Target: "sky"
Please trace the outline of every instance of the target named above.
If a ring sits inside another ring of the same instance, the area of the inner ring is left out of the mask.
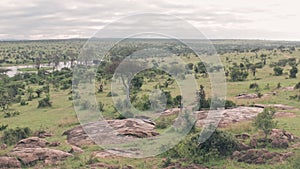
[[[22,1],[16,0],[0,0],[0,39],[55,39],[78,38],[90,38],[98,31],[119,20],[125,17],[144,13],[163,14],[171,15],[179,18],[187,22],[205,35],[208,39],[256,39],[279,40],[300,40],[300,18],[299,1],[293,0],[253,0],[249,1],[243,0],[153,0],[74,0],[67,1],[59,0],[26,0]],[[122,30],[122,26],[118,29]]]

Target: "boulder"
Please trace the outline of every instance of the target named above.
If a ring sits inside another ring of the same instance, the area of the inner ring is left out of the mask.
[[[127,136],[131,136],[141,138],[150,137],[155,136],[160,134],[154,130],[155,126],[151,123],[150,122],[139,119],[135,119],[131,118],[133,119],[115,120],[109,120],[107,121],[109,125],[111,125],[118,133],[118,135]]]
[[[270,152],[264,149],[248,149],[250,150],[242,151],[236,151],[231,155],[232,159],[235,159],[239,162],[244,162],[250,164],[264,164],[269,163],[271,164],[275,163],[282,162],[293,155],[293,153],[292,152],[282,153],[274,152]]]
[[[56,164],[56,162],[64,160],[67,158],[72,156],[72,154],[60,150],[56,150],[47,148],[16,148],[7,154],[10,156],[15,157],[20,160],[22,164],[27,165],[33,165],[40,161],[42,161],[45,165]]]
[[[289,147],[289,143],[295,141],[296,137],[290,133],[285,131],[286,130],[278,129],[272,129],[270,133],[270,137],[272,146],[274,148],[287,148]]]
[[[123,166],[123,167],[115,165],[111,165],[103,163],[94,163],[96,164],[91,164],[90,167],[90,169],[97,169],[101,168],[110,169],[133,169],[133,167],[129,165]]]
[[[257,140],[254,138],[253,137],[250,141],[250,145],[252,148],[256,148],[258,144]]]
[[[100,144],[115,144],[127,142],[132,140],[138,138],[152,137],[158,135],[159,133],[155,131],[155,127],[154,123],[148,120],[139,119],[133,118],[117,120],[109,120],[90,123],[80,126],[78,126],[63,133],[63,135],[67,135],[67,139],[70,144],[74,145],[79,147],[85,145],[91,145],[96,143],[93,140]]]
[[[246,94],[247,93],[242,93],[238,95],[237,94],[236,99],[253,99],[258,98],[258,95],[254,93]]]
[[[76,153],[82,153],[85,151],[80,148],[76,146],[72,146],[69,152],[69,153],[73,153],[71,154]]]
[[[51,137],[54,135],[48,132],[43,130],[44,131],[38,131],[33,134],[35,136],[41,138]]]
[[[202,127],[209,124],[209,122],[215,122],[220,121],[218,125],[218,127],[220,127],[222,128],[232,124],[241,122],[254,119],[257,115],[263,111],[263,108],[255,107],[248,107],[240,106],[240,107],[229,109],[221,110],[209,111],[211,112],[205,111],[200,111],[196,112],[196,118],[197,120],[196,124],[198,127]],[[215,111],[218,111],[218,113],[216,113],[216,116],[212,116]],[[208,118],[208,113],[212,113],[209,119]]]
[[[43,148],[50,144],[49,143],[48,141],[37,137],[28,137],[30,138],[23,139],[18,142],[15,146],[15,148]]]
[[[56,141],[51,143],[50,142],[49,147],[56,147],[60,145],[60,142]]]
[[[21,168],[21,165],[20,160],[19,162],[16,158],[12,157],[0,157],[0,168]]]
[[[252,148],[248,145],[244,143],[238,143],[237,146],[237,148],[239,151],[251,149]]]
[[[241,133],[243,134],[237,134],[236,133],[235,138],[243,140],[249,139],[250,138],[250,134],[246,133]]]
[[[7,147],[7,145],[5,144],[0,144],[0,148],[1,150],[5,150]]]
[[[254,107],[264,108],[267,107],[273,107],[277,109],[286,110],[291,110],[296,108],[292,106],[289,106],[281,104],[254,104]]]
[[[166,110],[160,115],[165,116],[176,115],[182,110],[179,108],[173,108],[171,109]]]

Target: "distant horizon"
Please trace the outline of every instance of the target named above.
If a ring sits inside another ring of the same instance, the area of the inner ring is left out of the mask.
[[[32,39],[1,39],[0,37],[0,42],[6,42],[25,41],[45,41],[68,40],[88,40],[93,38],[96,39],[107,39],[105,40],[114,39],[126,39],[124,38],[108,38],[110,37],[104,38],[86,37],[81,37],[83,38],[77,37],[79,38],[50,38]],[[258,39],[252,38],[254,39],[248,38],[209,38],[205,39],[187,38],[182,38],[180,39],[187,40],[210,40],[214,41],[219,40],[232,40],[243,41],[241,40],[250,41],[273,41],[294,42],[300,42],[300,38],[299,40],[295,39]],[[128,39],[138,39],[147,40],[145,39],[154,40],[173,40],[175,39],[167,38],[163,38],[155,37],[151,38],[147,37],[135,37],[131,38],[125,38]]]

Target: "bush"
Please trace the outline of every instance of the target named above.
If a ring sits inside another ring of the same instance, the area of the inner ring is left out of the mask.
[[[276,112],[275,111],[273,108],[264,108],[263,112],[258,114],[254,121],[253,125],[258,129],[260,129],[264,132],[265,136],[266,139],[271,130],[277,126],[277,122],[273,120]]]
[[[252,83],[249,85],[249,89],[254,89],[259,87],[260,86],[256,83]]]
[[[28,105],[28,104],[23,98],[20,103],[21,107],[22,106]]]
[[[277,66],[273,68],[274,74],[275,76],[279,76],[283,74],[283,69]]]
[[[14,112],[7,112],[4,114],[4,118],[8,118],[18,116],[16,115],[20,115],[20,112],[16,111]]]
[[[296,74],[298,73],[298,68],[295,66],[294,65],[290,71],[290,73],[289,77],[292,78],[296,78]]]
[[[107,97],[118,96],[118,94],[113,92],[110,92],[106,95]]]
[[[19,140],[24,139],[30,136],[31,136],[32,131],[31,133],[30,127],[29,129],[28,127],[22,128],[18,128],[18,127],[15,129],[11,129],[4,131],[3,138],[2,136],[3,143],[8,144],[6,145],[11,145],[16,144]]]
[[[98,102],[98,107],[100,112],[103,112],[104,110],[104,103],[100,102]]]
[[[6,130],[5,129],[9,126],[7,125],[3,125],[3,123],[0,127],[0,131]]]
[[[300,89],[300,82],[296,84],[294,88],[295,89]]]
[[[173,148],[162,154],[162,156],[164,156],[176,158],[182,158],[187,159],[194,163],[200,163],[207,162],[210,160],[218,159],[224,157],[230,156],[237,148],[237,142],[232,135],[224,131],[216,130],[206,141],[200,144],[199,143],[199,134],[194,134],[190,135]]]
[[[48,95],[47,94],[46,98],[45,98],[41,100],[39,100],[38,104],[38,108],[51,107],[52,105],[51,101],[50,100],[50,96]]]

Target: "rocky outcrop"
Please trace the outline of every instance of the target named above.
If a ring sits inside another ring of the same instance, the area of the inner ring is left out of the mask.
[[[254,119],[257,115],[258,114],[263,111],[263,108],[255,107],[241,107],[243,106],[231,109],[219,110],[219,112],[218,116],[215,117],[213,116],[212,115],[210,119],[206,118],[208,117],[208,112],[206,111],[200,111],[196,112],[196,118],[198,119],[196,123],[197,126],[202,127],[203,125],[207,125],[210,121],[214,122],[218,121],[219,118],[220,120],[218,128],[219,127],[225,127],[231,124]],[[214,113],[214,111],[209,112],[212,113]]]
[[[73,153],[71,154],[76,153],[82,153],[85,151],[80,148],[76,146],[72,146],[69,152],[69,153]]]
[[[129,118],[130,119],[116,120],[109,120],[90,123],[80,126],[78,126],[63,133],[65,135],[67,135],[67,140],[70,144],[75,145],[79,147],[83,145],[90,145],[95,144],[93,140],[100,144],[110,144],[126,142],[138,138],[152,137],[160,134],[154,130],[155,126],[154,123],[148,120]],[[89,135],[85,134],[89,132]]]
[[[290,142],[294,142],[294,141],[299,138],[296,137],[292,134],[281,129],[272,129],[270,136],[271,142],[272,147],[275,148],[288,148]]]
[[[169,109],[164,111],[161,115],[164,116],[176,115],[181,111],[180,108],[172,108],[174,109]]]
[[[96,164],[91,164],[90,167],[92,169],[97,169],[101,168],[110,169],[133,169],[133,167],[129,165],[123,166],[123,167],[115,165],[111,165],[103,163],[94,163]]]
[[[16,148],[43,148],[50,144],[48,141],[37,137],[28,137],[30,138],[23,139],[18,142],[15,147]]]
[[[273,163],[282,162],[293,155],[293,153],[291,152],[284,153],[270,152],[264,149],[250,149],[246,151],[236,151],[232,154],[232,158],[237,160],[239,162],[244,162],[250,164],[264,164],[268,163],[272,164]]]
[[[20,140],[17,144],[16,144],[14,149],[8,153],[7,154],[8,157],[0,157],[0,168],[12,168],[21,167],[21,164],[25,166],[30,166],[35,165],[38,161],[44,163],[40,165],[45,165],[54,164],[59,161],[65,160],[68,157],[72,156],[72,155],[63,151],[47,148],[45,148],[54,144],[50,144],[47,140],[37,137],[30,137],[28,138]],[[55,142],[56,145],[59,142]]]
[[[38,131],[36,132],[32,135],[40,138],[52,137],[54,135],[46,131]]]
[[[7,145],[5,144],[0,144],[0,148],[1,150],[5,150],[7,147]]]
[[[115,129],[118,134],[118,135],[127,136],[131,136],[140,138],[151,137],[155,136],[159,134],[158,132],[154,131],[155,126],[151,123],[147,121],[145,121],[141,119],[126,119],[122,120],[109,120],[107,121],[110,126]]]
[[[58,150],[51,149],[47,148],[16,148],[7,154],[9,155],[7,156],[15,157],[24,165],[29,166],[33,165],[40,161],[41,161],[46,165],[55,164],[59,161],[65,160],[68,157],[72,156],[72,154],[68,153]]]
[[[21,168],[21,165],[20,160],[19,162],[16,158],[12,157],[0,157],[0,168]]]
[[[183,166],[181,162],[170,162],[169,164],[165,164],[168,166],[160,166],[164,169],[208,169],[207,167],[196,164],[184,165]],[[165,161],[165,159],[163,163],[167,163]]]
[[[254,107],[264,108],[267,107],[271,107],[282,110],[291,110],[296,108],[292,106],[289,106],[281,104],[254,104]]]
[[[236,138],[241,140],[245,140],[250,138],[251,137],[250,134],[246,133],[241,133],[243,134],[236,134],[235,137]]]
[[[246,94],[247,93],[243,93],[238,95],[237,94],[236,99],[253,99],[258,98],[258,95],[254,93]]]

